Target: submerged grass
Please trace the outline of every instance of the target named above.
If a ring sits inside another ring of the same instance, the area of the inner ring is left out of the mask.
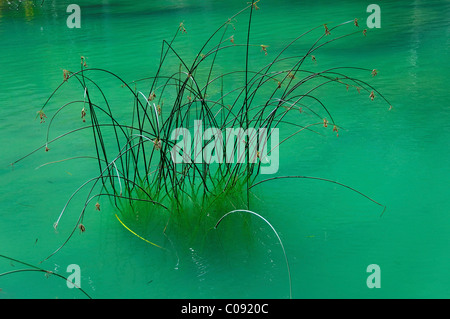
[[[36,114],[42,124],[48,122],[46,143],[11,164],[16,164],[39,150],[51,151],[53,142],[75,136],[83,130],[90,130],[94,144],[94,154],[83,156],[72,156],[46,164],[75,159],[94,159],[99,171],[98,175],[88,180],[73,192],[54,224],[56,230],[74,196],[86,188],[88,194],[72,232],[63,244],[46,259],[60,250],[77,229],[86,230],[83,220],[87,208],[92,202],[99,211],[101,198],[109,198],[121,212],[121,217],[116,216],[120,223],[135,236],[159,248],[163,247],[135,231],[128,222],[158,225],[162,234],[176,233],[191,237],[202,236],[219,225],[223,218],[236,211],[248,212],[261,218],[269,225],[278,237],[287,261],[286,253],[276,230],[263,216],[251,211],[251,190],[259,184],[281,178],[308,178],[336,183],[362,195],[378,205],[384,206],[353,188],[325,178],[301,176],[278,176],[261,180],[261,171],[271,154],[278,150],[281,144],[306,130],[321,134],[338,134],[342,128],[317,93],[331,85],[367,95],[372,101],[380,97],[391,108],[390,103],[377,89],[357,75],[369,78],[377,75],[377,69],[341,65],[315,72],[308,69],[311,65],[318,66],[321,48],[346,37],[365,36],[367,31],[359,28],[356,19],[333,25],[319,25],[301,34],[290,42],[267,63],[255,70],[251,68],[250,60],[257,56],[271,57],[270,45],[252,43],[252,17],[258,8],[259,1],[254,1],[219,26],[200,47],[197,54],[190,60],[182,55],[175,45],[177,39],[187,32],[187,27],[181,22],[170,41],[163,40],[158,68],[155,75],[130,82],[105,69],[88,67],[85,57],[81,57],[81,68],[77,71],[63,70],[63,80]],[[59,114],[78,107],[80,126],[51,139],[50,134]],[[241,128],[248,132],[252,128],[266,132],[266,141],[256,134],[246,134],[242,146],[234,143],[232,149],[226,149],[230,141],[216,132],[224,132],[228,128]],[[111,98],[101,79],[106,77],[115,81],[132,106],[127,112],[123,112],[121,102]],[[53,98],[66,86],[80,93],[81,99],[68,102],[58,108],[49,116]],[[298,40],[315,35],[316,39],[302,55],[288,56],[289,50]],[[236,28],[235,17],[248,13],[246,38],[238,39],[233,32]],[[220,61],[237,53],[242,55],[242,62],[234,69],[220,70]],[[272,143],[276,129],[281,129],[283,140]],[[201,140],[195,132],[210,133]],[[200,147],[189,147],[199,142]]]

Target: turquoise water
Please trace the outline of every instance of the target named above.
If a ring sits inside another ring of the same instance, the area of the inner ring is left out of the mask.
[[[389,99],[393,109],[378,99],[372,102],[365,94],[332,88],[320,92],[320,96],[342,128],[338,138],[333,134],[319,135],[306,132],[281,145],[279,175],[300,175],[320,177],[348,184],[388,207],[381,218],[382,208],[346,188],[317,180],[289,179],[271,181],[256,187],[253,208],[274,226],[283,242],[290,265],[293,298],[450,298],[449,266],[450,226],[448,199],[450,152],[449,95],[445,80],[449,70],[450,6],[449,1],[382,1],[381,6],[381,29],[368,30],[367,37],[360,35],[332,43],[316,54],[317,64],[310,64],[311,70],[348,65],[379,70],[378,77],[367,79]],[[101,210],[90,209],[85,217],[86,233],[77,231],[65,247],[49,259],[39,264],[65,240],[76,220],[85,195],[76,197],[56,233],[52,226],[73,191],[86,180],[98,174],[96,163],[88,160],[70,161],[36,168],[45,163],[72,156],[93,155],[93,144],[87,131],[54,145],[47,154],[42,149],[13,167],[9,164],[44,143],[48,121],[42,125],[35,117],[44,102],[63,79],[63,69],[79,70],[81,56],[87,57],[88,66],[108,69],[129,81],[153,75],[157,68],[162,40],[171,38],[182,20],[188,32],[174,44],[186,58],[197,54],[200,45],[219,25],[246,5],[246,1],[121,1],[96,3],[88,0],[78,2],[81,8],[81,29],[69,29],[66,25],[68,3],[45,1],[42,8],[31,1],[14,2],[0,1],[0,99],[2,115],[0,119],[0,253],[66,276],[69,264],[80,265],[82,288],[94,298],[289,298],[289,284],[284,257],[277,238],[268,225],[255,217],[250,234],[225,234],[219,229],[206,235],[206,243],[172,247],[163,235],[135,225],[136,232],[166,246],[167,250],[161,250],[132,235],[115,218],[116,208],[106,200],[101,200]],[[363,29],[367,15],[367,1],[316,1],[312,3],[261,0],[253,18],[253,43],[269,45],[267,59],[252,62],[270,61],[281,48],[307,29],[326,23],[331,25],[357,18]],[[64,280],[36,272],[18,272],[0,278],[0,298],[85,298],[78,290],[68,288]],[[366,267],[371,264],[379,264],[381,288],[368,289]],[[82,99],[82,92],[64,91],[46,110],[48,116],[71,98]],[[51,134],[55,137],[71,126],[70,113],[60,117]],[[247,14],[235,20],[235,38],[245,38]],[[6,259],[0,259],[0,273],[29,267]],[[217,65],[223,69],[242,60],[231,57]],[[115,97],[118,85],[105,79],[109,94]],[[292,48],[293,54],[302,54],[308,43],[299,43]],[[117,112],[126,114],[129,106],[124,103]],[[237,214],[226,221],[232,223]]]

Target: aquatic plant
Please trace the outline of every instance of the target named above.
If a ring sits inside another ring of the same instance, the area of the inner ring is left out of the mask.
[[[164,234],[169,227],[196,229],[192,224],[202,224],[205,231],[217,227],[224,217],[237,210],[255,215],[267,222],[282,243],[275,229],[264,217],[251,211],[251,191],[255,186],[280,178],[314,179],[338,184],[364,196],[380,206],[384,206],[350,186],[324,178],[304,176],[277,176],[261,180],[261,174],[271,154],[277,152],[281,144],[306,130],[320,134],[329,132],[338,136],[342,128],[329,109],[315,93],[320,89],[330,85],[340,86],[344,90],[354,89],[358,93],[367,92],[367,98],[373,100],[379,97],[391,107],[387,99],[374,86],[354,75],[377,76],[377,69],[348,66],[337,66],[318,71],[308,70],[309,64],[320,65],[320,49],[338,40],[352,36],[365,36],[367,30],[360,30],[356,18],[336,25],[325,24],[314,27],[293,39],[278,53],[273,53],[269,44],[252,43],[252,17],[258,8],[259,0],[249,4],[214,30],[190,61],[176,49],[175,41],[189,31],[183,22],[178,25],[171,40],[162,42],[159,64],[155,75],[130,82],[125,81],[121,76],[105,69],[90,67],[85,57],[81,57],[80,71],[63,70],[62,81],[37,112],[36,118],[48,125],[45,143],[13,163],[17,163],[39,150],[51,151],[53,142],[68,138],[86,130],[91,131],[95,155],[74,156],[61,160],[94,159],[98,168],[99,174],[86,181],[72,193],[54,224],[56,230],[73,198],[83,189],[88,189],[88,195],[82,206],[78,219],[66,241],[47,258],[59,251],[78,229],[83,232],[90,228],[82,222],[87,208],[92,204],[100,211],[100,198],[107,197],[125,215],[138,205],[146,205],[147,210],[165,220]],[[78,107],[80,126],[50,139],[50,134],[59,113]],[[111,78],[128,98],[131,108],[124,112],[122,103],[110,97],[102,83],[105,77]],[[50,114],[53,99],[63,87],[69,87],[75,92],[79,92],[81,99],[68,101]],[[239,38],[233,33],[235,17],[249,12],[245,38]],[[300,40],[315,35],[317,39],[300,55],[288,55],[291,47]],[[228,55],[241,56],[243,64],[236,65],[236,69],[220,70],[220,59]],[[241,145],[222,136],[219,132],[241,128],[245,133]],[[274,57],[259,69],[251,69],[251,59],[259,56]],[[162,247],[143,237],[126,225],[116,214],[118,221],[134,235],[157,247]],[[223,209],[212,215],[212,207],[224,203]],[[281,128],[284,138],[280,141],[275,136]],[[230,195],[241,201],[237,204],[229,199]],[[350,31],[339,33],[347,27],[355,28]],[[263,133],[257,134],[251,128]]]

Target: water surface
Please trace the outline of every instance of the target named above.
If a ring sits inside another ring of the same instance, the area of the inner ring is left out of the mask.
[[[318,65],[310,64],[313,70],[334,66],[349,65],[379,70],[378,76],[370,80],[391,102],[393,110],[379,100],[373,102],[365,95],[330,88],[319,93],[335,118],[344,128],[337,139],[334,135],[321,136],[307,132],[281,146],[279,175],[301,175],[328,178],[351,186],[388,206],[381,218],[382,208],[353,192],[334,184],[310,180],[284,179],[261,184],[255,193],[255,210],[273,224],[283,241],[291,267],[293,298],[448,298],[450,294],[449,218],[448,199],[450,152],[449,96],[445,80],[449,72],[450,6],[448,1],[382,1],[382,28],[334,43],[316,54]],[[77,197],[56,233],[52,226],[71,193],[87,179],[97,175],[97,167],[93,161],[73,161],[35,168],[42,164],[70,156],[94,154],[88,132],[53,145],[50,153],[41,150],[13,167],[8,165],[44,142],[48,122],[41,125],[35,116],[48,96],[62,81],[63,69],[79,70],[81,56],[87,57],[88,66],[108,69],[129,81],[153,75],[157,68],[162,40],[171,38],[182,20],[189,31],[174,44],[188,60],[197,54],[202,41],[222,23],[246,5],[246,1],[84,1],[78,2],[82,10],[81,29],[69,29],[66,25],[68,2],[46,1],[42,7],[32,1],[0,1],[0,150],[0,253],[36,265],[57,248],[71,231],[85,197]],[[85,217],[86,233],[77,232],[65,248],[39,266],[67,276],[67,265],[80,264],[82,288],[95,298],[289,298],[289,291],[284,255],[274,233],[260,219],[253,220],[252,240],[239,233],[233,242],[224,234],[211,234],[206,245],[180,246],[178,253],[162,251],[130,234],[115,218],[116,209],[105,199],[99,213],[93,206]],[[310,2],[262,0],[253,18],[253,43],[269,45],[267,61],[291,40],[308,29],[326,23],[331,25],[358,18],[362,29],[365,23],[367,3],[356,1],[318,1]],[[0,278],[0,298],[84,298],[76,289],[68,289],[64,281],[41,273],[16,273]],[[368,264],[378,264],[381,269],[381,289],[369,289],[366,284]],[[82,96],[82,92],[65,91],[46,111],[51,115],[65,101]],[[236,38],[243,42],[247,14],[236,18]],[[65,114],[51,134],[55,136],[71,125],[70,114]],[[0,259],[0,272],[23,268],[20,264]],[[217,65],[224,70],[243,59],[231,56]],[[300,42],[292,47],[293,54],[300,54],[311,42]],[[112,97],[117,90],[114,83],[105,82]],[[116,111],[128,113],[127,104]]]

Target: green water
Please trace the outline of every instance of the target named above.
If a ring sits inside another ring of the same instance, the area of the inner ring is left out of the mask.
[[[342,127],[338,139],[333,133],[322,136],[306,132],[281,145],[279,175],[302,175],[326,178],[350,185],[388,207],[380,219],[382,208],[355,193],[335,184],[311,180],[284,179],[261,184],[255,191],[254,209],[274,226],[283,242],[290,265],[293,298],[450,298],[450,246],[448,197],[450,153],[450,113],[448,88],[445,81],[450,66],[450,3],[446,1],[382,1],[381,6],[381,28],[331,44],[316,54],[318,65],[310,64],[313,70],[334,66],[350,65],[379,70],[378,76],[369,80],[390,100],[393,110],[379,99],[372,102],[365,94],[332,89],[320,91],[320,96]],[[72,192],[86,180],[98,174],[95,161],[81,160],[49,165],[36,169],[39,165],[71,156],[93,155],[93,144],[87,131],[54,145],[48,154],[42,150],[11,168],[9,164],[44,143],[47,125],[34,118],[49,95],[63,80],[63,69],[79,70],[81,56],[87,57],[88,66],[109,69],[129,81],[153,75],[157,68],[162,40],[171,38],[180,22],[184,21],[187,31],[175,44],[186,59],[198,52],[201,42],[223,22],[246,5],[246,1],[101,1],[77,1],[81,8],[81,29],[68,29],[66,23],[68,2],[45,1],[43,7],[33,5],[33,1],[23,1],[19,7],[0,0],[0,155],[0,254],[8,256],[68,276],[67,265],[78,264],[81,270],[81,287],[94,298],[289,298],[289,286],[284,257],[276,236],[262,220],[255,218],[246,234],[225,234],[219,229],[207,234],[203,243],[171,245],[163,235],[138,226],[135,230],[168,248],[163,251],[132,235],[115,218],[116,209],[106,200],[102,200],[100,213],[92,205],[85,218],[86,233],[77,231],[65,247],[45,262],[38,264],[59,246],[70,233],[85,199],[84,195],[74,198],[56,233],[52,226]],[[358,18],[362,30],[365,26],[367,1],[317,1],[311,2],[262,0],[253,18],[253,43],[269,45],[266,63],[286,44],[309,28],[326,23],[330,25]],[[84,298],[78,290],[67,288],[65,280],[35,272],[18,272],[0,278],[0,298]],[[376,263],[381,269],[381,288],[368,289],[366,267]],[[0,273],[28,267],[0,258]],[[63,115],[51,134],[55,137],[70,126],[69,117]],[[236,20],[236,39],[245,37],[246,13]],[[61,95],[45,110],[49,116],[68,100]],[[302,54],[309,42],[292,47],[293,54]],[[228,63],[243,63],[231,57],[218,66],[226,71]],[[82,93],[66,91],[67,97],[82,98]],[[105,82],[114,97],[117,84]],[[240,218],[236,213],[223,223],[231,223]],[[129,105],[122,105],[117,112],[127,114]]]

